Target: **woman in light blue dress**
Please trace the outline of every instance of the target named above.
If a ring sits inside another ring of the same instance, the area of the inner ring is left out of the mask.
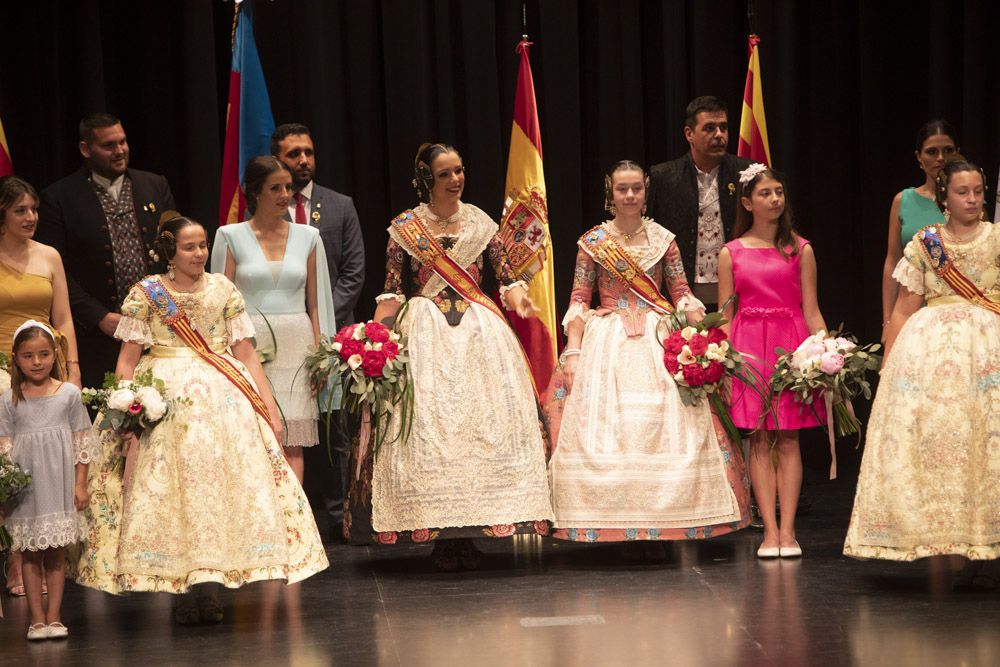
[[[253,217],[245,222],[221,227],[216,236],[211,265],[214,272],[223,273],[234,282],[244,297],[256,331],[256,347],[264,362],[264,369],[286,423],[284,448],[289,462],[301,483],[304,467],[302,448],[318,444],[318,407],[302,365],[310,345],[317,344],[321,334],[331,336],[335,333],[335,319],[326,256],[317,228],[287,222],[284,218],[291,195],[291,174],[283,163],[269,155],[252,159],[245,171],[245,185],[248,208]]]

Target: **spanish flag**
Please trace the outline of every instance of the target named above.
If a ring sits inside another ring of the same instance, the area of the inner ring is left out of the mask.
[[[512,312],[507,312],[513,328],[519,337],[527,355],[536,387],[545,388],[555,367],[557,346],[554,283],[542,155],[542,146],[529,53],[530,42],[522,40],[517,47],[520,58],[514,108],[514,115],[506,178],[506,196],[500,228],[500,234],[515,273],[529,284],[528,295],[539,310],[537,317],[525,319]]]
[[[270,138],[275,128],[267,90],[253,34],[253,0],[237,0],[235,6],[230,79],[220,197],[219,224],[242,222],[246,205],[244,196],[240,188],[247,162],[255,156],[270,154]]]
[[[7,175],[11,175],[14,173],[8,145],[2,124],[0,121],[0,177]]]
[[[752,33],[749,37],[749,59],[742,110],[737,155],[770,166],[771,160],[764,109],[759,56],[758,51],[759,37]]]

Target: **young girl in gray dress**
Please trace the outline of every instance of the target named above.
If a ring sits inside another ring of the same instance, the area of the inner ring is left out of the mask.
[[[87,527],[81,511],[88,505],[87,472],[90,455],[85,439],[91,424],[77,387],[61,380],[53,336],[47,325],[29,319],[15,331],[12,349],[11,389],[0,398],[0,452],[9,452],[11,459],[32,476],[32,485],[5,505],[6,524],[13,541],[12,549],[23,553],[23,577],[31,615],[27,638],[33,640],[67,637],[69,631],[60,621],[60,611],[65,579],[65,547],[85,540]],[[43,568],[48,590],[48,607],[44,610],[42,599]]]

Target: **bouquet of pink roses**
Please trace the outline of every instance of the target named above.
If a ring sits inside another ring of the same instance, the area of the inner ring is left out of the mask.
[[[867,399],[871,399],[871,388],[866,376],[868,371],[877,371],[881,364],[881,355],[875,353],[882,348],[878,343],[859,346],[856,338],[836,331],[827,332],[822,330],[806,338],[791,354],[780,348],[776,350],[780,356],[775,365],[775,371],[771,379],[771,387],[777,395],[784,391],[792,391],[797,402],[815,411],[814,398],[821,396],[826,403],[827,414],[833,418],[834,431],[838,437],[859,432],[861,424],[853,412],[851,400],[862,394]]]
[[[401,437],[405,442],[412,420],[413,394],[406,353],[406,339],[399,332],[373,320],[346,326],[341,329],[332,340],[323,336],[318,346],[312,347],[304,363],[314,389],[324,387],[331,375],[338,375],[343,385],[342,409],[348,414],[361,414],[363,431],[370,424],[374,434],[375,452],[386,438],[390,417],[397,407],[401,410],[401,430],[392,441]],[[326,406],[327,414],[333,406]]]
[[[760,395],[765,405],[770,405],[769,392],[763,390],[768,383],[751,365],[743,363],[743,356],[729,344],[727,335],[721,326],[725,321],[721,312],[714,312],[705,316],[701,322],[694,326],[687,325],[685,315],[675,313],[673,317],[676,327],[661,344],[664,348],[664,364],[676,383],[682,402],[686,405],[695,406],[704,398],[708,400],[720,422],[734,444],[740,442],[740,435],[728,412],[725,380],[727,376],[735,378]]]

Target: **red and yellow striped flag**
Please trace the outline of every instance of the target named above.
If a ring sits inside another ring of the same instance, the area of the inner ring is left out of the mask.
[[[506,178],[506,197],[500,228],[500,234],[516,274],[529,283],[528,295],[540,311],[535,318],[525,319],[510,311],[508,315],[528,357],[536,387],[543,392],[555,367],[557,346],[554,283],[540,132],[533,81],[528,53],[531,42],[523,40],[517,45],[520,61],[515,98],[514,115]]]
[[[771,160],[764,109],[759,56],[758,51],[759,37],[752,33],[749,37],[749,60],[742,108],[737,155],[770,166]]]
[[[14,173],[7,140],[3,128],[2,121],[0,121],[0,176],[11,175]]]

